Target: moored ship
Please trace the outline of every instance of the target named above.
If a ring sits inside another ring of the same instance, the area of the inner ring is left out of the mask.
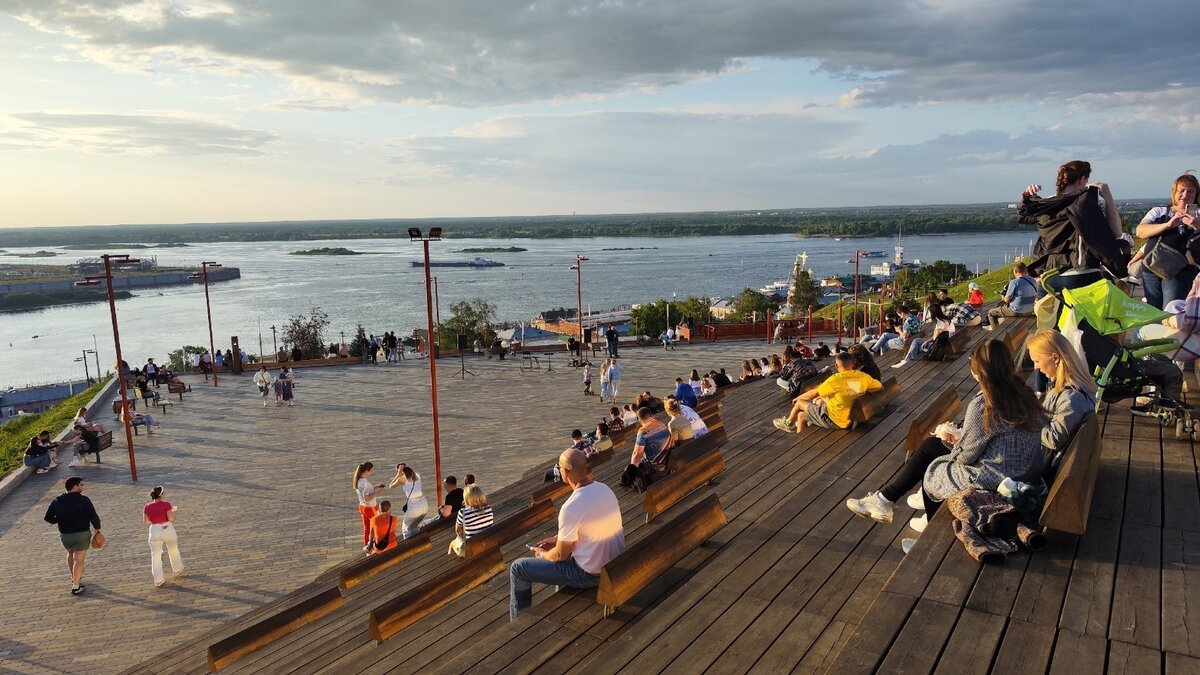
[[[430,267],[470,267],[475,268],[498,267],[504,266],[504,263],[485,259],[477,256],[468,261],[430,261]],[[412,267],[421,267],[425,264],[421,261],[412,261]]]

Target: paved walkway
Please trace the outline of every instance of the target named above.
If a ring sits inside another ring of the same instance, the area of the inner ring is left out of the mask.
[[[431,503],[435,492],[426,360],[389,365],[312,368],[298,372],[297,407],[263,407],[248,376],[222,378],[219,389],[193,378],[194,392],[162,419],[162,433],[134,438],[140,482],[130,483],[124,440],[118,432],[102,463],[30,478],[0,504],[0,590],[5,615],[0,631],[0,671],[31,673],[71,672],[116,673],[308,582],[321,571],[361,551],[361,527],[350,482],[354,464],[368,459],[385,468],[403,460],[421,472]],[[467,360],[476,376],[459,380],[457,359],[438,362],[444,474],[474,473],[485,490],[502,487],[567,446],[571,428],[592,426],[609,408],[595,397],[582,397],[582,374],[556,354],[552,371],[519,372],[517,361]],[[723,367],[736,376],[742,359],[778,351],[760,341],[683,346],[671,353],[658,348],[623,349],[622,403],[646,388],[661,396],[673,389],[673,379],[697,368]],[[42,521],[46,506],[72,472],[85,478],[85,492],[96,504],[109,542],[105,549],[88,553],[85,596],[73,597],[56,529]],[[156,590],[152,584],[147,562],[146,532],[140,513],[152,486],[165,485],[168,499],[179,508],[180,546],[188,577]]]

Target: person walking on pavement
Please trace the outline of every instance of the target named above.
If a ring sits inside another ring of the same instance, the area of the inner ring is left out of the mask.
[[[268,407],[268,397],[273,387],[274,379],[265,365],[261,365],[259,370],[254,374],[253,381],[257,387],[264,407]]]
[[[613,326],[609,325],[604,335],[607,343],[608,355],[611,358],[618,358],[618,349],[619,335]]]
[[[178,578],[184,575],[183,565],[178,546],[178,538],[174,526],[177,510],[172,504],[164,499],[164,487],[156,486],[150,492],[151,501],[143,508],[143,523],[149,526],[149,543],[151,554],[151,569],[155,587],[162,587],[165,583],[162,562],[162,551],[166,548],[174,577]]]
[[[44,517],[45,521],[58,527],[62,544],[67,551],[67,564],[71,579],[71,595],[81,595],[85,589],[82,580],[84,572],[86,555],[92,543],[93,536],[92,527],[102,540],[100,519],[90,499],[82,494],[84,480],[76,475],[65,480],[66,492],[54,499],[50,504]]]
[[[616,403],[619,397],[620,380],[623,370],[618,360],[614,359],[608,369],[609,385],[609,392],[610,396],[608,402],[612,403]]]

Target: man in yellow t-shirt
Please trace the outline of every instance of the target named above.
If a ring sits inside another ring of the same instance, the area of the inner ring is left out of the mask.
[[[847,352],[836,354],[835,361],[837,372],[816,388],[805,392],[795,398],[793,407],[787,418],[778,418],[773,421],[775,427],[788,432],[799,432],[809,424],[832,429],[843,429],[850,426],[850,411],[853,401],[864,394],[882,390],[882,384],[877,380],[855,369],[854,358]]]

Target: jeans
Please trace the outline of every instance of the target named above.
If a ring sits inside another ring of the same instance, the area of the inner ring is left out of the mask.
[[[23,460],[25,465],[38,470],[50,467],[51,459],[49,452],[38,455],[25,455]]]
[[[905,360],[908,361],[916,360],[921,353],[922,347],[927,341],[927,338],[918,337],[913,339],[908,351],[905,356]]]
[[[899,338],[899,334],[885,330],[880,336],[873,347],[872,346],[871,351],[879,355],[883,355],[891,346],[892,341]]]
[[[576,588],[593,588],[599,585],[599,576],[587,574],[573,559],[561,562],[552,562],[541,558],[525,557],[516,560],[510,564],[510,621],[516,620],[520,610],[528,608],[532,605],[532,582]]]
[[[155,584],[161,584],[164,580],[162,561],[162,551],[165,546],[173,573],[178,574],[183,571],[183,565],[178,546],[178,539],[176,531],[171,523],[151,525],[149,529],[149,543],[151,554],[152,575]]]
[[[618,341],[613,341],[608,343],[608,354],[610,358],[618,358]]]
[[[1148,269],[1143,268],[1141,277],[1146,302],[1155,308],[1162,309],[1165,304],[1173,300],[1186,298],[1198,271],[1196,267],[1189,265],[1179,272],[1174,278],[1165,280],[1160,278]]]

